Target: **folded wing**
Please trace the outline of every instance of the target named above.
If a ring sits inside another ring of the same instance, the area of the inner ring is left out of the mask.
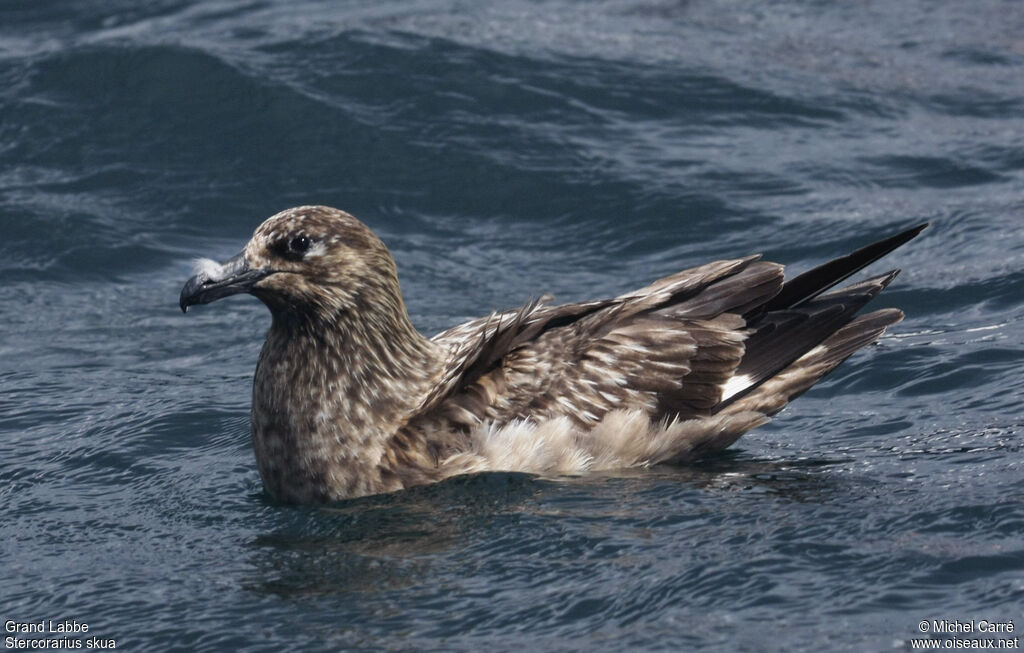
[[[720,427],[734,416],[744,416],[729,423],[755,425],[786,405],[859,348],[875,341],[887,327],[903,318],[894,308],[858,317],[858,312],[896,276],[897,270],[830,292],[836,284],[915,236],[923,224],[818,267],[784,283],[781,265],[759,261],[757,256],[711,263],[666,277],[642,289],[611,299],[554,306],[538,301],[459,326],[432,339],[447,349],[448,357],[439,383],[407,423],[406,432],[465,432],[512,423],[562,420],[582,435],[616,412],[643,413],[652,424],[706,421],[719,435],[693,439],[661,457],[676,460],[690,459],[731,444],[743,430]]]

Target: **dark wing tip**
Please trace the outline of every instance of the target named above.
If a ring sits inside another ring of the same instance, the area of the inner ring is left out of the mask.
[[[861,248],[847,255],[822,264],[787,281],[778,295],[761,307],[760,312],[792,308],[810,300],[833,287],[865,267],[878,260],[914,238],[931,223],[926,222]]]

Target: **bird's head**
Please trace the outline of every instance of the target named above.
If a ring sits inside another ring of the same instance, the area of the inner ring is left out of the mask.
[[[249,242],[239,254],[222,264],[206,259],[198,260],[196,273],[182,288],[179,304],[184,312],[190,305],[208,303],[233,294],[249,293],[260,299],[276,314],[333,316],[343,312],[361,310],[367,304],[396,304],[387,308],[401,307],[395,263],[383,242],[356,218],[340,210],[322,206],[304,206],[286,210],[268,219],[257,228]]]

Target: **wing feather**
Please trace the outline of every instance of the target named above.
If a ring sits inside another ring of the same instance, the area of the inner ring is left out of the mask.
[[[757,262],[755,257],[715,262],[663,278],[642,289],[608,300],[553,306],[534,301],[517,310],[489,316],[439,334],[433,341],[448,348],[449,356],[437,387],[421,404],[417,421],[426,423],[444,420],[465,430],[487,421],[502,424],[511,420],[566,417],[582,426],[595,424],[610,411],[625,408],[640,408],[655,418],[703,414],[720,402],[722,385],[733,374],[743,355],[744,321],[737,313],[753,303],[768,301],[782,286],[782,266]]]
[[[919,233],[923,225],[870,245],[784,282],[782,266],[752,257],[716,262],[667,276],[641,289],[610,299],[551,306],[547,297],[455,327],[432,338],[445,355],[435,384],[398,435],[431,443],[445,433],[434,457],[456,473],[485,469],[576,469],[690,460],[728,446],[745,431],[760,424],[861,347],[870,344],[903,315],[891,308],[857,317],[857,313],[895,277],[895,271],[833,291],[834,286]]]

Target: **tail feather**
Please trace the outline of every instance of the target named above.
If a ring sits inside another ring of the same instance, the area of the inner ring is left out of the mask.
[[[742,413],[752,411],[771,416],[811,387],[855,352],[877,340],[887,328],[903,319],[903,313],[897,309],[882,309],[856,318],[751,392],[721,410],[722,414]]]
[[[749,325],[753,332],[745,342],[745,353],[734,375],[734,380],[723,394],[719,410],[748,393],[849,323],[860,310],[896,277],[898,269],[820,296],[795,308],[770,312],[751,321]]]

